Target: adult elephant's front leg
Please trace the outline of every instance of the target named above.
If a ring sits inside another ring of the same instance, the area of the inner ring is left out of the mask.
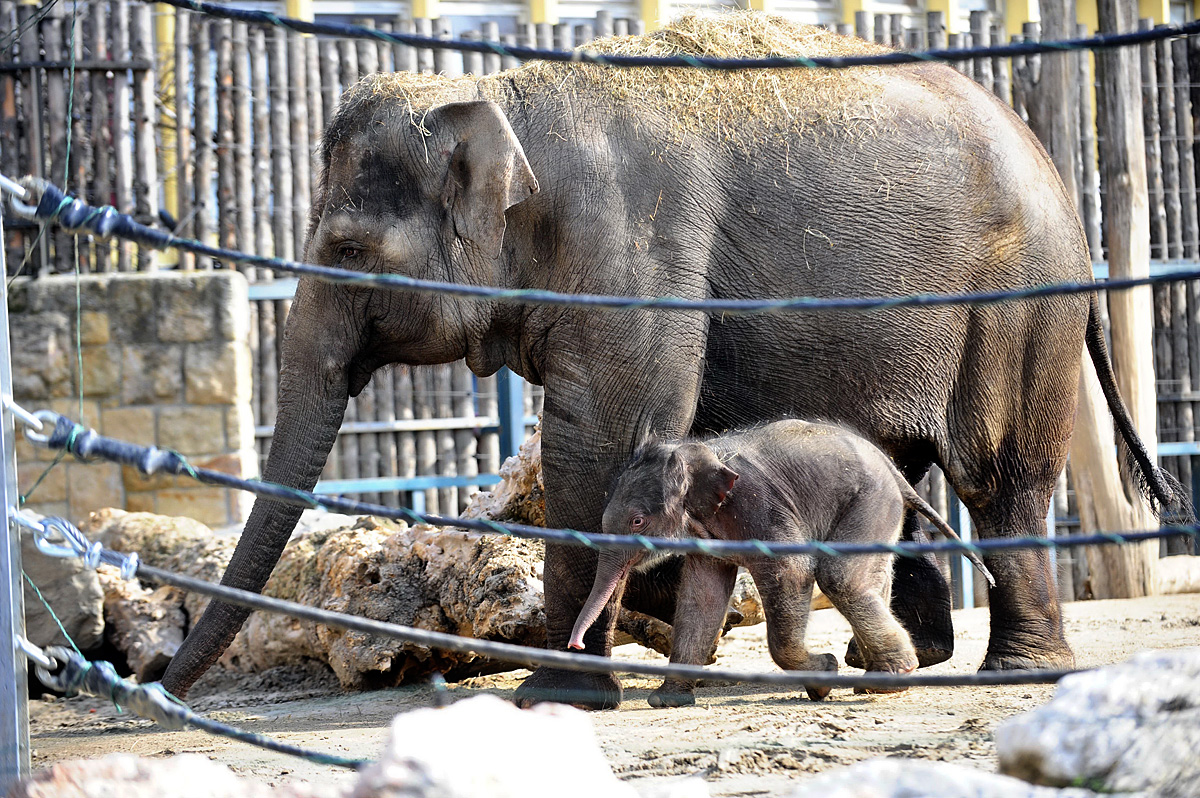
[[[558,391],[548,379],[543,417],[542,462],[548,526],[599,532],[608,486],[617,469],[627,461],[639,436],[648,432],[671,436],[685,435],[694,412],[702,344],[691,346],[691,359],[655,358],[654,364],[685,363],[681,368],[654,370],[648,366],[632,385],[604,386],[580,392],[571,386]],[[547,648],[566,651],[571,631],[587,598],[595,576],[596,555],[583,546],[549,544],[546,549],[544,572]],[[523,707],[542,701],[556,701],[593,709],[615,708],[621,700],[621,685],[612,674],[590,674],[539,667],[518,689],[515,701]],[[584,636],[584,654],[610,656],[611,644],[625,585],[621,585]],[[639,365],[637,356],[630,352],[623,361],[625,369],[636,372]],[[612,402],[612,406],[596,407],[596,397]]]

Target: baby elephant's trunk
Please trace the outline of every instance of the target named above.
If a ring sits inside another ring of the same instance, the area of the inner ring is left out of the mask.
[[[589,595],[574,626],[568,646],[570,649],[585,650],[583,636],[599,617],[619,584],[628,574],[636,560],[640,559],[642,552],[635,551],[605,550],[599,554],[595,579]]]

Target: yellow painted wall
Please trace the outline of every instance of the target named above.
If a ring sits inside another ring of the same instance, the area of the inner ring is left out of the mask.
[[[1138,17],[1151,19],[1156,25],[1161,24],[1167,24],[1170,20],[1170,0],[1138,0]]]
[[[669,21],[670,14],[668,0],[640,0],[641,19],[644,23],[646,32],[650,32],[662,27]]]
[[[285,0],[285,12],[286,16],[308,21],[312,21],[314,17],[313,4],[313,0]]]
[[[844,23],[853,25],[855,22],[855,14],[859,11],[871,12],[871,0],[842,0],[841,7],[842,12],[840,20]]]
[[[540,23],[558,24],[559,21],[557,0],[529,0],[529,9],[530,21],[535,24]]]
[[[440,17],[439,0],[412,0],[412,14],[414,19],[436,19]]]
[[[1004,24],[1006,32],[1009,37],[1023,34],[1023,24],[1027,22],[1038,21],[1039,17],[1037,0],[1007,0],[1005,7],[1005,17]],[[1080,4],[1088,2],[1088,0],[1080,0]]]

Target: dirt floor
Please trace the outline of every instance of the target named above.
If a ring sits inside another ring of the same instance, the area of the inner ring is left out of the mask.
[[[645,701],[655,682],[625,677],[625,701],[619,710],[593,714],[596,735],[615,772],[636,787],[650,781],[701,774],[713,796],[779,795],[805,776],[872,757],[891,755],[958,762],[990,771],[996,768],[992,731],[1004,719],[1042,704],[1052,696],[1053,686],[921,689],[894,696],[855,696],[850,690],[837,690],[823,703],[808,702],[803,692],[746,686],[700,687],[696,707],[670,710],[653,710]],[[313,668],[246,676],[219,672],[206,677],[192,690],[192,707],[216,719],[297,744],[354,757],[372,758],[380,751],[390,719],[396,713],[433,704],[438,698],[432,686],[413,686],[368,693],[343,693],[329,673]],[[98,699],[36,700],[31,705],[31,742],[35,769],[63,759],[97,757],[114,751],[156,757],[199,751],[241,773],[272,783],[294,780],[344,784],[355,778],[349,771],[326,768],[193,731],[169,732],[123,714]],[[1121,601],[1079,602],[1065,605],[1067,633],[1081,667],[1121,662],[1137,651],[1200,645],[1200,594]],[[976,669],[985,651],[988,629],[986,609],[955,612],[956,657],[929,672],[968,673]],[[727,668],[772,669],[761,626],[733,630],[721,644],[719,664]],[[812,650],[843,654],[851,632],[843,619],[832,610],[816,612],[809,632]],[[509,698],[526,670],[449,685],[450,701],[485,691]],[[633,645],[616,650],[619,658],[662,660],[658,655]]]

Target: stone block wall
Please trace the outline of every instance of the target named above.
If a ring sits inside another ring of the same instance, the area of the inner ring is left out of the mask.
[[[93,275],[80,278],[78,335],[83,363],[77,357],[75,276],[56,276],[15,283],[9,297],[15,399],[29,411],[47,408],[80,420],[79,381],[83,388],[82,422],[107,436],[177,450],[195,464],[242,476],[257,474],[251,401],[252,375],[249,342],[249,308],[246,279],[234,271]],[[253,500],[248,494],[202,485],[190,479],[166,476],[144,477],[136,469],[105,463],[80,463],[69,457],[49,472],[29,497],[26,506],[40,513],[62,515],[78,523],[97,508],[112,507],[194,518],[212,527],[243,521]],[[19,437],[17,447],[20,492],[28,493],[55,455]]]

